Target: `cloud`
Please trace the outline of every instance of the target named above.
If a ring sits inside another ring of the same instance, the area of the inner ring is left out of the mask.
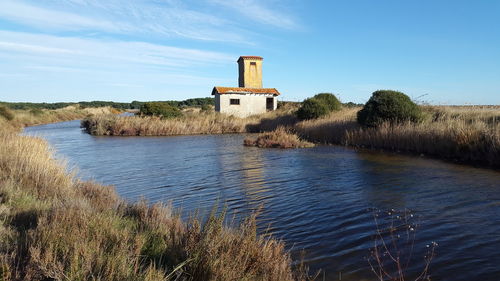
[[[135,64],[145,66],[169,66],[179,68],[195,65],[206,64],[218,64],[232,62],[235,56],[223,53],[186,48],[182,48],[143,42],[131,42],[115,40],[102,40],[37,34],[5,31],[0,31],[0,49],[4,52],[12,53],[14,58],[20,58],[23,54],[26,56],[37,56],[42,54],[36,60],[48,60],[72,62],[81,61],[81,63],[91,62],[101,64],[104,66],[109,63],[130,64]]]
[[[272,8],[265,5],[264,3],[270,3],[257,0],[209,0],[210,3],[216,4],[230,9],[235,11],[253,21],[259,23],[261,23],[287,29],[300,29],[299,25],[293,17],[283,12],[282,7],[276,7]]]
[[[132,27],[121,25],[121,28],[117,25],[111,22],[94,18],[89,18],[73,13],[51,10],[24,3],[17,1],[4,0],[0,2],[0,18],[16,22],[20,22],[27,25],[37,26],[46,28],[66,31],[87,29],[88,30],[100,30],[114,32],[120,32]]]
[[[227,21],[210,13],[196,11],[187,7],[180,6],[171,1],[153,1],[113,0],[100,1],[90,0],[41,0],[37,1],[23,0],[1,0],[0,5],[0,18],[41,30],[59,32],[74,32],[78,31],[133,35],[137,36],[164,37],[180,37],[199,40],[245,43],[242,31]]]

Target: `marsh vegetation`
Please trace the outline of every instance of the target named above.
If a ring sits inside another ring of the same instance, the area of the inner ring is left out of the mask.
[[[258,236],[256,232],[255,215],[251,216],[237,225],[230,227],[224,223],[225,212],[216,214],[215,210],[204,221],[195,216],[190,221],[182,221],[172,208],[162,203],[150,204],[144,201],[129,203],[117,196],[113,188],[92,182],[81,181],[59,161],[55,160],[46,142],[38,138],[18,135],[4,127],[0,127],[0,277],[4,280],[275,280],[309,280],[305,268],[300,266],[296,270],[292,269],[292,260],[283,243],[267,236]]]

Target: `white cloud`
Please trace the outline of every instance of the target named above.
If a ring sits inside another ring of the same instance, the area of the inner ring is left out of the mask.
[[[237,12],[251,20],[255,22],[274,26],[287,29],[299,29],[300,27],[294,18],[288,14],[284,13],[282,9],[277,7],[271,8],[263,3],[269,3],[269,1],[255,0],[209,0],[211,3],[219,5],[233,10]]]
[[[114,32],[125,31],[123,26],[120,28],[115,24],[111,22],[94,18],[88,18],[77,14],[47,9],[24,3],[18,1],[2,0],[0,3],[0,18],[2,18],[16,22],[20,22],[25,24],[47,28],[67,31],[68,30],[94,29]],[[130,25],[126,28],[129,29]]]
[[[117,63],[136,64],[146,66],[159,66],[184,67],[203,64],[217,64],[233,62],[235,56],[222,53],[154,44],[142,42],[130,42],[114,40],[102,40],[78,38],[5,31],[0,31],[0,48],[5,52],[15,53],[18,58],[22,53],[28,56],[37,55],[45,55],[36,59],[52,59],[55,61],[65,60],[72,63],[77,62],[81,64],[93,63],[102,64],[104,67],[110,63]]]
[[[199,12],[186,7],[181,7],[169,1],[150,1],[116,0],[97,1],[93,0],[41,0],[37,1],[29,0],[1,0],[0,5],[0,18],[32,27],[38,29],[54,31],[94,31],[107,33],[146,36],[180,37],[201,40],[232,42],[245,42],[240,30],[225,20],[207,12]]]

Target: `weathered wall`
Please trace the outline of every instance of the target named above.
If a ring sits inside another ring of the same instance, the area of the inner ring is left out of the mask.
[[[254,88],[263,88],[262,77],[262,60],[256,59],[242,59],[238,61],[239,69],[239,87]],[[255,66],[250,65],[254,61]]]
[[[267,112],[266,105],[267,98],[273,98],[274,110],[277,108],[277,97],[270,95],[246,94],[215,94],[215,110],[225,114],[232,115],[240,117],[245,117],[256,114],[261,114]],[[230,99],[240,99],[240,105],[230,105]]]

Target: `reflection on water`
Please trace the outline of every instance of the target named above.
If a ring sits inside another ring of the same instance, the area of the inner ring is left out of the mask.
[[[500,213],[500,172],[473,168],[423,158],[354,151],[348,148],[321,146],[310,149],[288,150],[261,149],[242,146],[243,135],[152,137],[94,137],[81,133],[76,121],[28,128],[25,133],[43,136],[55,147],[59,156],[67,158],[70,163],[78,167],[80,176],[116,186],[118,192],[130,200],[136,200],[143,196],[152,201],[172,201],[174,206],[182,208],[183,214],[188,215],[195,210],[208,211],[218,202],[226,204],[229,212],[238,219],[262,207],[259,222],[260,232],[268,229],[278,238],[283,239],[294,254],[301,249],[306,249],[306,260],[313,269],[324,268],[327,280],[369,280],[374,280],[365,258],[373,243],[374,223],[370,209],[410,209],[423,217],[422,227],[417,236],[417,255],[423,255],[425,244],[434,241],[439,243],[438,252],[431,269],[433,280],[500,280],[500,225],[497,220]],[[410,271],[417,272],[417,264],[410,266]]]

